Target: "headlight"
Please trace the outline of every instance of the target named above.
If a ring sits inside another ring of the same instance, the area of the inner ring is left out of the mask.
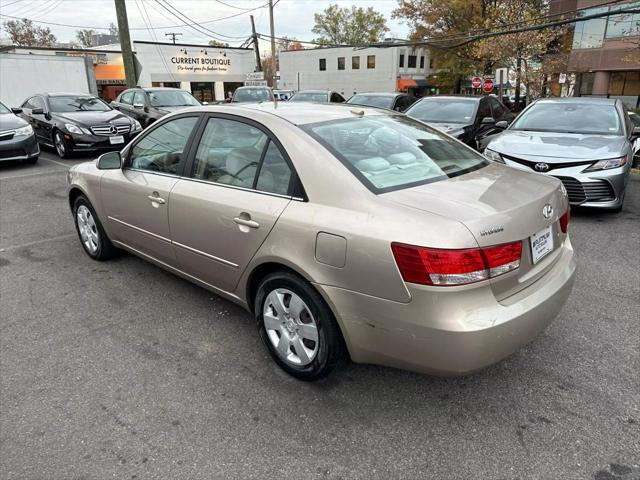
[[[133,122],[132,132],[133,131],[137,131],[142,129],[140,122],[134,119]]]
[[[617,158],[613,159],[602,160],[598,161],[589,167],[582,171],[584,172],[589,172],[610,169],[617,168],[623,166],[627,163],[627,156]]]
[[[502,158],[500,154],[488,148],[487,147],[484,151],[484,156],[488,159],[495,162],[504,164],[505,162]]]
[[[83,129],[74,124],[68,123],[66,125],[65,123],[65,128],[71,133],[79,134],[83,134],[85,133]]]
[[[31,125],[26,125],[24,126],[19,128],[15,130],[15,136],[29,136],[33,134],[33,129]]]

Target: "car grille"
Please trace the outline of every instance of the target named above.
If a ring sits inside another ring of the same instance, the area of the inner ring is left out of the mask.
[[[22,157],[26,155],[25,151],[22,149],[10,149],[8,150],[0,150],[0,159],[6,159],[16,157]]]
[[[587,182],[582,182],[570,177],[555,177],[561,180],[567,191],[570,203],[577,204],[587,202],[609,201],[614,199],[615,195],[612,187],[609,182],[602,180]]]
[[[590,165],[596,162],[593,160],[580,161],[564,162],[558,162],[554,163],[541,161],[534,161],[526,160],[511,156],[502,154],[501,155],[506,159],[514,162],[528,167],[537,172],[542,173],[548,172],[555,169],[562,168],[572,167],[584,165]],[[539,171],[534,166],[539,163],[544,163],[548,165],[548,169],[543,171]]]
[[[12,139],[13,138],[15,134],[15,130],[6,130],[0,132],[0,141]]]
[[[120,124],[122,125],[98,125],[90,128],[95,135],[104,136],[121,135],[130,132],[130,125]],[[116,128],[117,132],[112,132],[112,127]]]

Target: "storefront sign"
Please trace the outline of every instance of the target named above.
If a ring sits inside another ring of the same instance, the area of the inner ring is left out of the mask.
[[[231,64],[231,59],[226,57],[211,58],[206,56],[195,57],[191,56],[174,56],[170,58],[170,62],[175,65],[178,72],[227,72]]]
[[[246,86],[267,86],[268,84],[266,80],[248,80],[244,82],[245,87]]]
[[[264,80],[264,72],[249,72],[251,73],[246,73],[246,80],[249,81],[255,81]]]

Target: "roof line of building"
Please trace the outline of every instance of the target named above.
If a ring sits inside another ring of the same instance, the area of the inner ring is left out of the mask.
[[[238,50],[247,51],[252,50],[252,48],[236,47],[218,46],[214,46],[206,44],[189,44],[181,43],[163,42],[143,41],[135,40],[131,43],[136,44],[147,44],[168,46],[185,47],[193,47],[204,48],[234,50]]]

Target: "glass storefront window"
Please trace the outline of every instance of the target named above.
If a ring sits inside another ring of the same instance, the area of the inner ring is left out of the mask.
[[[579,92],[581,96],[584,95],[591,95],[593,90],[593,86],[595,75],[592,71],[588,73],[582,73],[580,83],[580,88]]]
[[[602,47],[607,21],[606,17],[576,22],[573,39],[573,49],[599,48]],[[601,7],[585,10],[579,13],[579,16],[587,16],[608,11],[608,7]]]

